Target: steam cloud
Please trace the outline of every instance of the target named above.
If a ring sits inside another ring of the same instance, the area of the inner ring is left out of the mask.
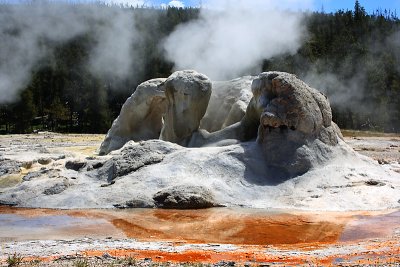
[[[363,103],[364,105],[356,106],[358,110],[364,109],[368,108],[365,102],[363,102],[365,94],[364,95],[364,90],[366,82],[366,75],[363,71],[359,71],[356,75],[350,78],[345,80],[341,79],[338,75],[332,71],[318,72],[314,65],[301,79],[311,86],[318,89],[324,93],[329,96],[329,99],[332,105],[342,108],[348,108],[350,103],[354,109],[354,103],[358,104]]]
[[[91,52],[88,64],[93,72],[102,75],[109,75],[120,78],[131,75],[131,70],[140,55],[134,53],[132,46],[141,40],[134,25],[135,21],[132,13],[120,8],[104,7],[90,4],[86,5],[82,4],[77,5],[56,3],[34,3],[19,5],[4,5],[0,7],[0,103],[15,102],[21,89],[29,82],[32,70],[42,58],[52,51],[51,47],[42,45],[44,40],[48,43],[62,43],[90,31],[94,31],[97,45]]]
[[[91,70],[102,75],[110,76],[114,76],[118,78],[124,78],[131,74],[132,70],[132,64],[137,61],[140,53],[134,54],[135,51],[132,46],[136,43],[140,42],[141,36],[134,26],[135,22],[131,12],[128,13],[118,8],[115,8],[111,11],[104,10],[102,15],[104,19],[109,19],[108,24],[102,26],[97,29],[97,36],[99,36],[97,47],[94,50],[90,62]]]
[[[33,2],[29,4],[0,6],[0,38],[2,42],[0,48],[0,103],[8,103],[17,100],[20,91],[29,83],[32,72],[39,62],[54,50],[49,44],[60,44],[88,32],[94,32],[96,46],[90,52],[87,64],[93,73],[121,79],[139,72],[141,62],[141,51],[132,47],[139,47],[143,37],[135,26],[138,22],[131,12],[120,8],[104,7],[93,4],[72,4]],[[243,0],[237,1],[219,0],[203,1],[207,9],[201,9],[200,19],[181,26],[166,39],[163,47],[169,60],[175,63],[176,69],[192,68],[204,73],[215,79],[231,78],[260,67],[261,60],[283,53],[295,53],[301,44],[304,31],[301,14],[280,9],[270,0]],[[297,0],[284,0],[279,5],[296,6]],[[169,5],[176,6],[182,5],[182,1],[170,1]],[[133,0],[137,4],[144,4],[144,0]],[[114,3],[120,0],[107,0],[106,3]]]
[[[341,65],[334,70],[327,63],[317,62],[310,67],[300,78],[313,87],[323,92],[328,96],[332,105],[342,109],[351,109],[355,111],[364,112],[371,110],[371,104],[368,99],[371,93],[367,96],[366,89],[368,85],[368,71],[373,72],[379,72],[384,67],[380,65],[378,60],[383,51],[392,51],[394,66],[400,73],[400,30],[391,35],[385,40],[382,41],[370,40],[368,46],[368,59],[365,65],[357,66],[353,62],[348,60],[343,61]],[[345,73],[356,73],[350,77],[343,78]]]
[[[280,9],[275,0],[241,0],[237,1],[221,0],[211,0],[205,4],[207,8],[201,10],[199,19],[180,26],[166,39],[163,46],[166,52],[167,59],[175,63],[175,69],[195,69],[207,75],[213,79],[227,79],[236,77],[252,70],[261,70],[261,61],[283,53],[295,53],[302,43],[305,32],[302,13],[282,10],[282,6],[296,6],[297,0],[280,1]]]

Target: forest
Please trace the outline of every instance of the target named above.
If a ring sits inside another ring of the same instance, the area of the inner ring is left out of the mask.
[[[330,98],[334,120],[340,128],[386,132],[400,132],[400,22],[395,11],[379,9],[369,15],[357,0],[353,10],[340,10],[334,13],[327,13],[322,10],[307,14],[306,18],[307,38],[295,54],[284,54],[263,60],[262,71],[276,70],[293,73],[314,87],[322,91]],[[199,8],[136,8],[118,7],[142,20],[138,28],[144,37],[139,47],[131,47],[141,52],[141,68],[137,70],[138,74],[122,78],[95,74],[88,70],[87,63],[89,52],[95,44],[94,32],[85,32],[65,42],[54,43],[43,39],[43,46],[52,46],[52,50],[36,64],[30,75],[28,84],[20,89],[16,101],[8,101],[0,104],[0,133],[30,133],[34,131],[52,131],[74,133],[105,133],[118,115],[123,103],[134,91],[137,85],[146,80],[158,77],[168,77],[173,71],[174,65],[165,58],[158,44],[179,25],[199,17]],[[6,10],[9,4],[3,3],[0,7],[0,14]],[[18,33],[18,28],[7,33],[11,36]],[[103,10],[117,7],[103,6]],[[259,73],[249,73],[255,75]]]

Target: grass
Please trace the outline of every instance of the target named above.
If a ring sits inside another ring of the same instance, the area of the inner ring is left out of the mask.
[[[8,256],[7,263],[9,267],[19,266],[28,267],[87,267],[91,266],[96,267],[126,267],[130,266],[163,267],[206,267],[221,266],[220,264],[190,263],[191,262],[182,263],[160,262],[145,261],[128,256],[124,258],[117,258],[106,260],[82,257],[71,260],[59,261],[43,262],[39,259],[35,259],[30,261],[23,261],[23,257],[19,253],[15,253],[12,255]],[[332,264],[328,266],[365,266],[366,261],[368,266],[397,266],[398,260],[396,256],[390,259],[384,258],[367,258],[362,260],[358,260],[358,262],[349,262],[345,261]],[[253,267],[266,266],[261,263],[244,263],[224,264],[223,266],[233,266],[242,267],[249,266]],[[308,263],[297,265],[300,266],[318,266],[317,261],[309,261]]]
[[[73,266],[76,267],[89,267],[89,263],[87,259],[78,259],[75,261]]]
[[[129,266],[135,266],[136,262],[136,260],[135,259],[131,257],[127,257],[126,260],[126,264]]]
[[[20,254],[14,253],[13,255],[9,255],[7,258],[6,262],[8,267],[11,267],[18,266],[22,263],[23,259],[23,258]]]
[[[28,262],[29,266],[35,267],[33,266],[39,266],[41,262],[41,260],[39,259],[34,259],[30,261],[29,260],[29,264]]]

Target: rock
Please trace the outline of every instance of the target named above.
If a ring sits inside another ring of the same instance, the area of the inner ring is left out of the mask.
[[[153,79],[140,84],[136,89],[132,96],[127,99],[122,108],[119,116],[113,123],[104,140],[100,147],[99,154],[104,155],[112,151],[120,148],[127,142],[131,140],[138,141],[153,139],[158,139],[162,128],[162,114],[164,114],[166,110],[166,98],[164,93],[165,89],[163,84],[166,79]]]
[[[212,85],[210,80],[206,76],[195,71],[191,71],[179,71],[172,74],[165,82],[165,93],[167,100],[167,110],[164,116],[164,124],[160,135],[160,139],[186,146],[189,142],[193,133],[199,129],[200,122],[206,112],[211,93],[211,89]]]
[[[389,164],[391,163],[387,160],[385,159],[378,159],[378,163],[382,165]]]
[[[369,186],[385,186],[386,184],[382,182],[375,180],[371,180],[373,179],[366,181],[365,180],[365,184]]]
[[[155,202],[156,207],[160,208],[169,209],[200,209],[209,208],[213,207],[218,206],[215,202],[212,192],[208,189],[201,186],[182,185],[180,186],[173,186],[160,191],[153,196],[153,199]]]
[[[18,203],[14,201],[0,200],[0,206],[8,206],[13,207],[18,205]]]
[[[259,75],[259,77],[253,81],[252,87],[254,98],[258,97],[258,102],[263,102],[263,113],[260,119],[262,127],[261,130],[268,128],[277,129],[275,128],[290,129],[299,133],[306,137],[318,137],[322,129],[330,127],[332,122],[332,115],[329,103],[324,95],[316,90],[310,87],[295,76],[291,74],[279,72],[267,72]],[[329,145],[335,145],[338,140],[333,140]]]
[[[100,187],[104,187],[102,188],[107,187],[108,187],[116,183],[114,182],[116,181],[110,181],[110,183],[100,185],[102,186]]]
[[[233,144],[235,140],[242,142],[250,141],[257,138],[259,144],[264,152],[265,164],[269,169],[278,172],[279,176],[294,177],[306,172],[315,166],[324,162],[330,157],[331,147],[336,146],[342,137],[339,128],[332,121],[332,115],[329,103],[324,95],[309,86],[291,74],[280,72],[266,72],[253,79],[251,87],[253,96],[248,105],[244,116],[240,121],[219,131],[211,133],[201,130],[193,134],[189,146],[191,147],[216,146]]]
[[[332,115],[330,106],[326,97],[318,91],[310,87],[295,76],[291,74],[279,72],[267,72],[259,75],[259,77],[253,81],[252,88],[255,101],[262,104],[263,111],[260,117],[260,124],[258,132],[258,143],[261,145],[265,155],[267,165],[273,167],[280,169],[292,176],[296,176],[305,173],[313,167],[324,162],[330,157],[331,147],[337,145],[341,136],[337,126],[332,123]]]
[[[78,161],[67,161],[65,164],[66,169],[69,169],[77,171],[81,170],[82,168],[86,166],[86,162]]]
[[[47,165],[51,163],[52,161],[52,159],[50,158],[40,158],[39,160],[38,158],[38,163],[42,165]]]
[[[31,181],[33,179],[41,176],[41,172],[31,172],[29,173],[22,178],[24,182],[25,181]]]
[[[26,169],[30,169],[32,167],[33,163],[33,161],[26,161],[21,163],[21,167],[25,168]]]
[[[226,261],[222,261],[217,263],[213,266],[235,266],[236,263],[232,261],[224,262]],[[258,265],[256,266],[261,266],[259,265]]]
[[[48,188],[43,191],[43,194],[48,195],[54,195],[59,194],[66,190],[68,186],[64,183],[58,183]]]
[[[55,161],[61,160],[66,158],[66,155],[58,155],[60,156],[53,157],[51,158]]]
[[[102,167],[103,165],[104,167],[104,162],[96,162],[92,164],[92,168],[94,169],[98,169]]]
[[[115,257],[110,255],[111,254],[105,253],[102,255],[102,258],[107,259],[117,259]]]
[[[105,163],[104,166],[99,169],[99,177],[106,177],[108,182],[114,180],[115,178],[123,176],[136,171],[143,167],[154,164],[159,163],[164,159],[165,155],[182,148],[179,146],[171,143],[163,142],[159,140],[148,140],[150,141],[136,143],[132,141],[128,142],[119,152],[114,154],[112,158]]]
[[[45,167],[41,167],[40,170],[41,173],[43,174],[47,174],[50,170]]]
[[[280,72],[270,72],[262,73],[257,77],[246,77],[226,82],[213,83],[220,91],[221,95],[211,98],[211,83],[207,77],[194,71],[178,71],[171,75],[164,83],[167,107],[160,139],[189,147],[220,146],[249,141],[257,139],[264,152],[267,166],[286,173],[288,177],[293,177],[304,173],[329,158],[330,147],[338,144],[339,140],[343,138],[338,127],[332,121],[332,112],[326,97],[291,74]],[[209,132],[205,129],[199,129],[199,124],[201,120],[204,127],[213,132]],[[250,83],[253,96],[250,100],[249,87]],[[209,101],[208,113],[204,116]]]
[[[104,164],[99,171],[99,177],[100,177],[104,178],[101,180],[105,180],[110,183],[117,177],[117,168],[115,162],[112,160],[110,160]]]
[[[114,208],[115,207],[119,209],[124,209],[143,208],[154,208],[155,206],[154,202],[153,200],[141,195],[140,195],[135,198],[136,199],[129,200],[123,203],[118,204],[114,204]]]
[[[21,163],[18,162],[13,160],[8,159],[0,158],[0,177],[4,175],[13,174],[20,173]]]
[[[184,116],[188,118],[179,118],[179,121],[185,121],[194,114],[199,118],[195,119],[191,118],[193,125],[184,136],[190,136],[193,131],[197,130],[198,126],[198,120],[201,119],[201,128],[211,132],[220,130],[235,123],[240,121],[246,113],[246,109],[252,96],[251,89],[251,82],[255,77],[251,76],[247,76],[229,81],[219,82],[214,82],[211,86],[215,88],[211,95],[206,114],[202,116],[202,108],[195,107],[193,103],[207,107],[208,88],[206,96],[192,94],[191,98],[196,97],[204,97],[203,101],[199,101],[191,99],[186,99],[188,94],[185,90],[192,90],[198,86],[204,89],[209,87],[210,82],[205,76],[192,71],[175,72],[169,79],[168,84],[172,84],[176,83],[181,88],[173,94],[177,102],[181,101],[180,108],[193,107],[192,113]],[[139,141],[159,138],[162,126],[162,115],[167,111],[167,102],[164,83],[166,79],[155,79],[143,83],[139,85],[135,92],[125,103],[122,108],[119,116],[114,122],[100,148],[99,154],[103,155],[120,148],[127,142],[131,140]],[[180,100],[177,95],[183,95]],[[166,136],[160,139],[167,140]],[[182,116],[178,110],[178,116]],[[181,124],[175,127],[180,128]],[[190,106],[187,101],[191,101]]]

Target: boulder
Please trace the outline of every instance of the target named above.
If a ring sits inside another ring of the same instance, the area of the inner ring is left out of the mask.
[[[65,167],[66,169],[70,169],[75,171],[79,171],[80,170],[86,166],[86,162],[80,161],[76,161],[76,160],[74,161],[68,161],[65,163]]]
[[[160,139],[186,146],[189,142],[193,133],[198,131],[201,119],[202,119],[207,109],[211,94],[211,89],[212,85],[210,80],[206,76],[195,71],[188,70],[186,71],[179,71],[172,74],[165,82],[165,93],[167,100],[167,110],[164,116],[164,124],[161,132]]]
[[[32,161],[26,161],[21,163],[21,167],[26,168],[24,169],[29,169],[33,166],[34,162]]]
[[[262,110],[258,132],[258,143],[262,146],[268,166],[276,167],[285,171],[292,176],[303,174],[318,164],[320,164],[331,157],[331,148],[337,145],[341,136],[340,131],[336,125],[332,123],[332,112],[327,98],[317,90],[310,87],[295,76],[291,74],[280,72],[268,72],[260,74],[253,82],[252,87],[254,102],[258,103]]]
[[[134,198],[129,200],[122,203],[116,204],[113,206],[119,209],[124,209],[143,208],[153,208],[155,207],[153,199],[152,199],[140,194],[139,194]]]
[[[166,110],[166,98],[164,92],[165,88],[163,84],[166,79],[160,79],[162,78],[146,81],[138,86],[132,96],[127,99],[122,108],[119,116],[113,123],[100,147],[99,154],[103,155],[120,148],[127,142],[131,140],[138,141],[153,139],[158,139],[162,128],[162,115]]]
[[[50,158],[45,157],[43,158],[38,159],[38,163],[42,165],[47,165],[51,163],[52,161],[52,159]]]
[[[215,202],[214,197],[211,190],[201,186],[187,185],[182,185],[178,186],[173,186],[162,190],[156,193],[153,197],[156,207],[160,208],[169,209],[201,209],[214,207],[218,206]]]

